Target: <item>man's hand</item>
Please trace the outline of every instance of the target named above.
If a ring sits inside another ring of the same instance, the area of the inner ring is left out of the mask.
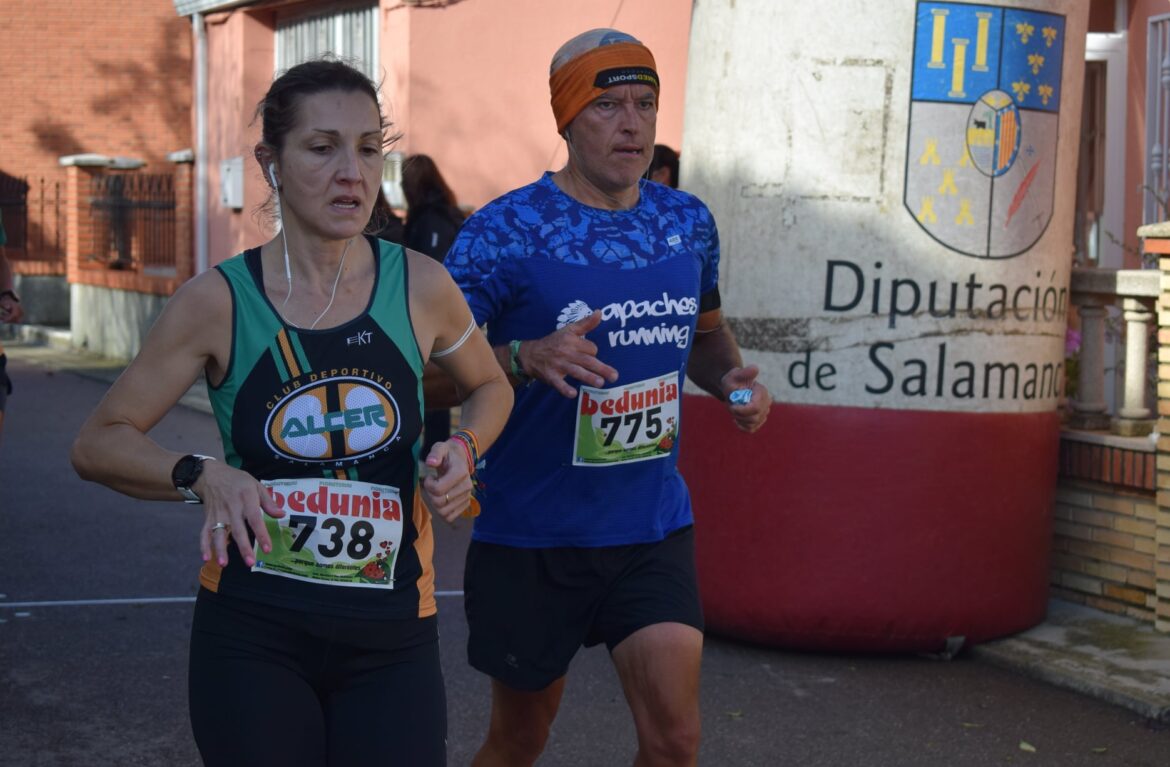
[[[720,384],[725,400],[736,424],[739,429],[748,433],[756,432],[766,420],[773,400],[767,388],[756,380],[760,369],[755,365],[730,369],[722,378]],[[729,397],[732,391],[748,388],[751,392],[751,400],[745,404],[732,404]]]
[[[562,328],[543,338],[522,342],[519,352],[519,361],[526,374],[549,385],[568,398],[577,398],[577,389],[566,382],[566,378],[571,376],[591,386],[602,387],[608,380],[611,384],[618,379],[618,371],[597,359],[598,346],[584,337],[587,333],[598,327],[601,321],[601,312],[595,309],[590,316]]]

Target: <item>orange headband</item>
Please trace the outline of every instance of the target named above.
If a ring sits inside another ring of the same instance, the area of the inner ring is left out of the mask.
[[[608,88],[625,84],[644,84],[652,87],[658,94],[659,82],[652,53],[645,46],[635,43],[618,43],[594,48],[574,58],[550,76],[551,103],[556,120],[558,133],[562,133],[572,120],[594,99]]]

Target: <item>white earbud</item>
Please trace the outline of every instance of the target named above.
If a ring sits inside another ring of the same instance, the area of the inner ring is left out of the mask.
[[[273,187],[277,220],[280,230],[283,248],[284,263],[288,288],[282,307],[286,305],[291,296],[292,286],[291,265],[288,251],[287,236],[283,220],[280,199],[279,187],[276,175],[274,162],[270,162],[267,167],[268,175]]]

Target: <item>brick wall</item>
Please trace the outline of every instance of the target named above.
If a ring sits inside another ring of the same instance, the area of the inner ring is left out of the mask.
[[[72,202],[82,199],[91,179],[101,168],[71,166],[66,169],[67,198],[71,201],[67,211],[66,262],[69,283],[162,296],[171,296],[184,281],[193,275],[193,258],[176,258],[174,274],[146,274],[131,270],[111,270],[84,260],[83,254],[95,252],[95,224],[90,206]],[[174,248],[176,253],[191,253],[193,246],[193,165],[185,163],[168,164],[174,174],[176,228]]]
[[[1145,244],[1146,251],[1158,254],[1162,281],[1162,294],[1158,303],[1158,366],[1157,370],[1158,420],[1157,430],[1160,435],[1157,445],[1157,502],[1154,556],[1155,596],[1155,625],[1161,631],[1170,633],[1170,345],[1166,336],[1170,333],[1170,279],[1167,274],[1170,269],[1170,240],[1147,240]]]
[[[1123,490],[1106,484],[1064,479],[1058,486],[1055,511],[1051,579],[1053,596],[1148,622],[1155,622],[1157,605],[1155,567],[1156,536],[1159,507],[1153,493]]]
[[[64,182],[66,173],[57,162],[61,155],[84,153],[137,157],[147,162],[147,172],[170,173],[166,154],[192,146],[192,49],[190,21],[177,15],[171,0],[3,0],[3,43],[0,47],[0,81],[3,85],[5,107],[0,113],[0,171],[16,176]],[[41,225],[34,210],[30,210],[30,230]]]

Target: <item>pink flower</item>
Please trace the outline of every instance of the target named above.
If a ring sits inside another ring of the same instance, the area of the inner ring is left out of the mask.
[[[1066,356],[1074,356],[1079,350],[1081,345],[1082,337],[1080,331],[1070,328],[1066,332],[1065,348]]]

